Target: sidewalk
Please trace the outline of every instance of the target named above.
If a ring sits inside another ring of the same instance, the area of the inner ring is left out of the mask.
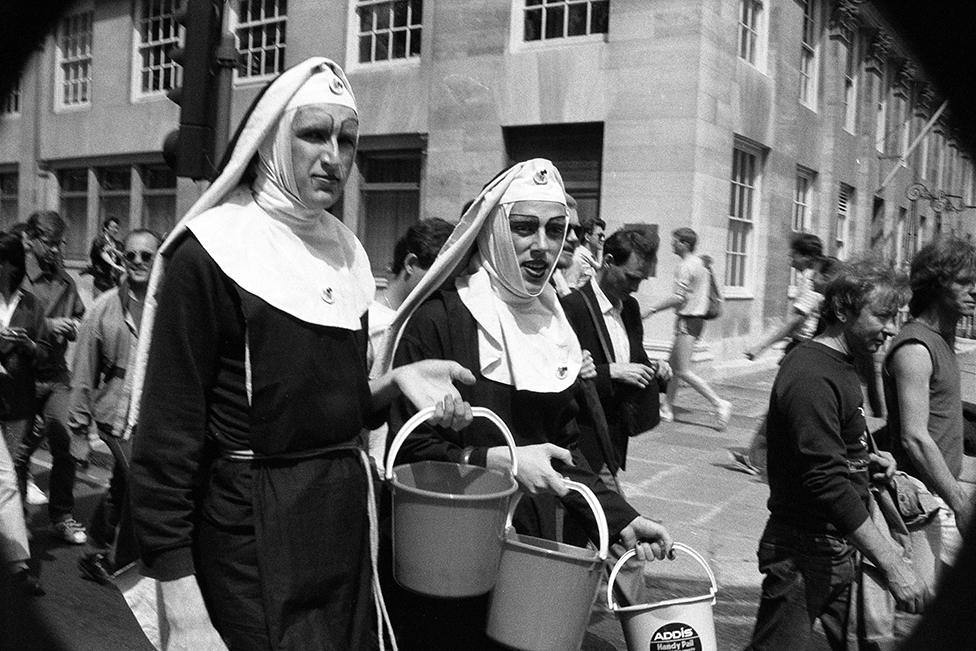
[[[627,471],[621,474],[623,488],[629,500],[640,512],[664,521],[675,540],[688,544],[706,557],[717,579],[718,595],[714,611],[719,649],[741,649],[748,642],[753,626],[762,577],[757,570],[756,548],[768,515],[766,505],[768,486],[757,478],[734,470],[728,455],[728,447],[746,447],[766,409],[777,366],[764,357],[752,367],[736,364],[717,373],[712,383],[718,394],[734,403],[733,417],[727,431],[717,432],[710,404],[695,392],[684,386],[677,396],[674,423],[661,423],[657,428],[630,441]],[[619,627],[613,615],[596,609],[585,648],[627,649]],[[961,340],[959,358],[963,387],[963,400],[976,401],[976,341]],[[708,587],[704,572],[688,560],[679,567],[662,564],[659,568],[649,567],[650,572],[660,572],[662,579],[675,577],[693,582],[694,588],[685,594],[704,594]],[[967,458],[965,474],[976,483],[976,458]],[[828,649],[823,638],[815,649]]]

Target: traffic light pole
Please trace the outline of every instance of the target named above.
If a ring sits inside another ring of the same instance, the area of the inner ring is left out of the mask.
[[[221,36],[219,45],[216,51],[216,57],[218,69],[216,83],[216,108],[214,142],[214,160],[219,164],[223,159],[228,145],[230,134],[230,118],[232,102],[233,78],[233,71],[237,64],[238,55],[234,36],[230,29],[231,0],[224,0],[221,16]]]

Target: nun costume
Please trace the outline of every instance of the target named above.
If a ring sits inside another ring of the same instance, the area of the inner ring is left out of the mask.
[[[557,540],[557,501],[561,501],[569,515],[564,539],[574,545],[597,539],[597,528],[590,509],[575,491],[558,498],[560,475],[585,484],[596,494],[607,515],[612,541],[640,515],[625,500],[602,483],[578,450],[575,396],[583,352],[549,281],[567,230],[565,190],[559,173],[549,160],[533,159],[516,165],[490,182],[464,215],[428,273],[400,309],[392,327],[393,366],[430,358],[453,359],[475,372],[476,383],[460,389],[463,398],[473,406],[488,407],[509,425],[520,451],[550,443],[563,449],[564,456],[541,464],[556,476],[546,491],[522,497],[514,521],[519,533]],[[433,599],[407,594],[390,585],[394,627],[403,648],[428,649],[495,648],[484,634],[488,596],[457,600]],[[459,432],[433,427],[419,428],[402,446],[397,463],[435,459],[493,467],[492,451],[503,443],[501,436],[488,421],[478,420]],[[390,431],[395,432],[417,409],[398,399],[391,408]],[[517,248],[513,238],[547,238],[550,252],[544,255]],[[527,204],[544,205],[541,212],[523,209]],[[450,279],[457,268],[464,269],[452,283]]]

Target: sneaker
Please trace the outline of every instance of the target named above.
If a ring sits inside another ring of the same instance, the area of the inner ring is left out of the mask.
[[[728,426],[732,413],[732,403],[723,399],[716,408],[717,424],[717,429],[720,431],[724,431]]]
[[[31,574],[28,568],[23,567],[13,574],[12,581],[14,588],[24,595],[30,597],[38,597],[46,594],[38,579]]]
[[[44,491],[39,487],[31,477],[28,477],[26,485],[26,500],[28,505],[43,505],[48,503],[48,498]]]
[[[729,450],[729,453],[733,464],[733,469],[740,471],[753,476],[758,476],[761,474],[761,470],[755,465],[751,461],[747,453]]]
[[[83,578],[90,580],[103,585],[111,583],[112,577],[111,566],[105,554],[101,553],[90,553],[78,559],[78,567]]]
[[[66,542],[73,544],[83,544],[87,542],[87,536],[85,527],[69,516],[61,520],[52,524],[52,530],[57,536]]]
[[[673,410],[668,406],[664,404],[661,404],[659,412],[660,416],[660,420],[663,422],[673,422],[674,418]]]

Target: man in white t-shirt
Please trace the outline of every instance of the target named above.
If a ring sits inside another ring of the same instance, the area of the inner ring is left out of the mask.
[[[719,397],[705,379],[694,373],[690,364],[694,344],[701,336],[704,326],[704,316],[708,309],[709,301],[709,271],[699,256],[694,253],[697,242],[697,234],[691,228],[683,227],[672,232],[672,251],[681,258],[676,270],[673,293],[649,309],[645,317],[672,307],[677,313],[674,338],[670,359],[673,375],[668,385],[666,400],[661,405],[661,420],[673,421],[673,406],[679,382],[684,381],[708,400],[714,406],[719,430],[724,430],[729,422],[732,410],[732,403]]]

